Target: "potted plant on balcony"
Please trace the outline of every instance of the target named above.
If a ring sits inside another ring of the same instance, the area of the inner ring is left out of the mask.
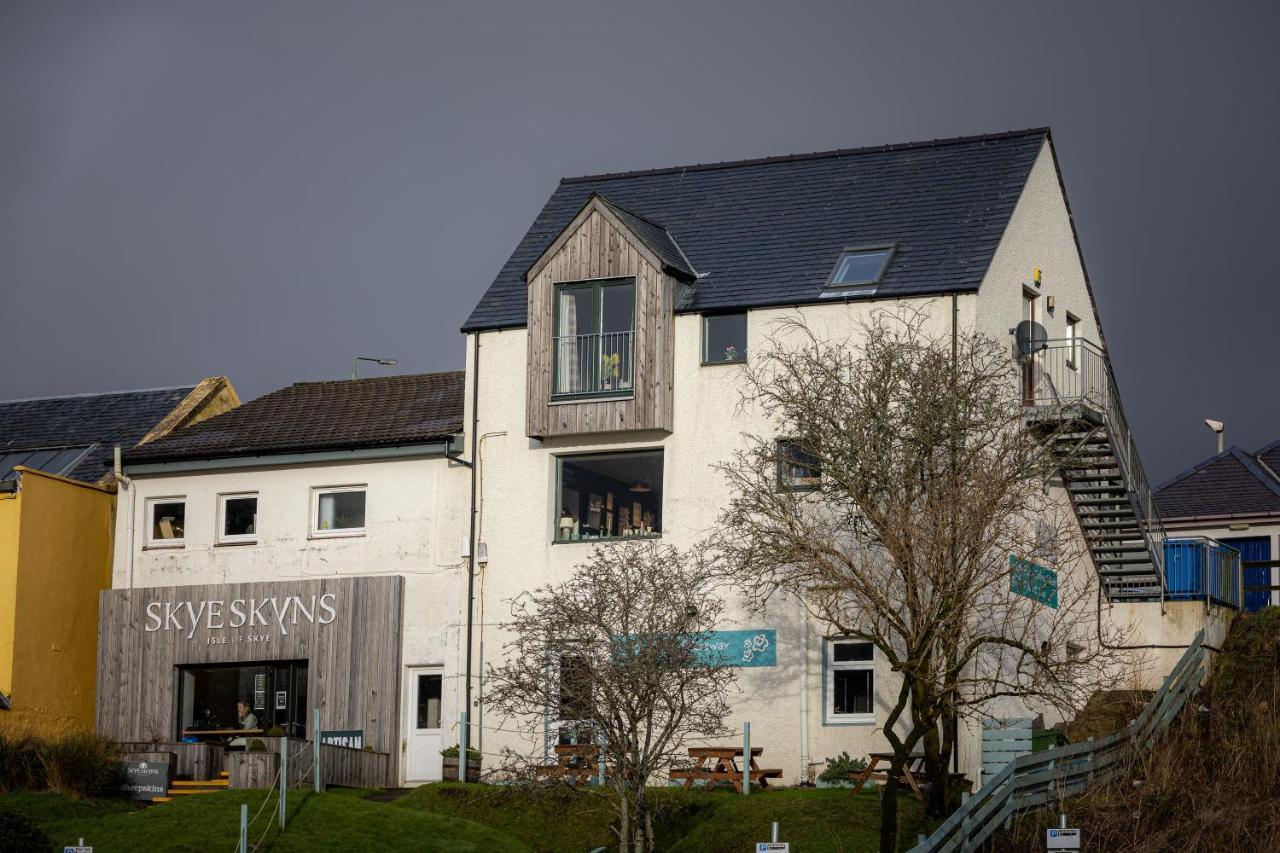
[[[607,390],[612,390],[616,387],[620,374],[620,355],[617,353],[602,355],[602,387]]]
[[[455,744],[441,751],[443,758],[443,776],[445,780],[457,781],[459,777],[459,746]],[[481,753],[477,750],[468,748],[467,757],[466,782],[480,782]]]

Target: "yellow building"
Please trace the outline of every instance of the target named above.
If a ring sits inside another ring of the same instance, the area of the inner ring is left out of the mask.
[[[239,405],[239,398],[225,377],[212,377],[194,386],[0,402],[0,726],[51,734],[74,728],[92,728],[94,719],[98,628],[98,591],[110,588],[115,508],[114,448],[131,448]]]

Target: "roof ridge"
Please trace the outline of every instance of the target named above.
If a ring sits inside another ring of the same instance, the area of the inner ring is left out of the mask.
[[[644,215],[616,203],[603,194],[597,191],[593,191],[592,195],[598,197],[607,205],[617,210],[627,214],[667,233],[671,235],[666,226]]]
[[[458,370],[395,374],[381,376],[363,377],[351,379],[308,380],[295,382],[290,385],[267,393],[270,394],[285,390],[291,387],[326,384],[346,384],[376,381],[387,381],[399,379],[413,379],[434,376],[443,376],[465,374],[465,370]]]
[[[711,163],[702,163],[626,171],[600,173],[560,178],[560,185],[590,181],[678,173],[693,171],[703,171],[848,156],[871,153],[879,153],[999,140],[1032,135],[1047,135],[1051,129],[1047,126],[1015,130],[1008,130],[1000,132],[858,147],[806,153],[799,153]]]
[[[189,392],[197,386],[193,385],[180,385],[98,392],[86,392],[70,394],[0,400],[0,405],[8,404],[68,399],[80,399],[93,397],[120,396],[132,394],[137,394],[184,390]]]
[[[1269,476],[1269,471],[1260,470],[1257,460],[1250,454],[1234,444],[1231,449],[1232,454],[1248,469],[1253,476],[1269,488],[1276,495],[1280,496],[1280,484],[1273,476]]]

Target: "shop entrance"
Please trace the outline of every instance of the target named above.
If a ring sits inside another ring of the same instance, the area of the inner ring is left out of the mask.
[[[230,738],[231,745],[242,746],[236,733],[265,735],[282,734],[292,737],[306,737],[308,668],[306,661],[270,661],[264,662],[178,667],[178,713],[177,726],[179,738]]]
[[[441,780],[443,775],[443,760],[440,752],[444,747],[444,733],[441,721],[441,707],[443,674],[439,668],[411,668],[408,673],[410,724],[406,781],[415,783]]]

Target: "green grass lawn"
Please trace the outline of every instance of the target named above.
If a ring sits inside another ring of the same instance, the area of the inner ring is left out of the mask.
[[[562,788],[528,789],[444,782],[421,787],[390,803],[369,802],[366,791],[336,790],[317,796],[303,791],[290,796],[288,828],[283,834],[273,827],[277,801],[273,794],[250,836],[254,843],[267,828],[262,851],[366,850],[371,851],[531,851],[583,853],[602,845],[617,849],[609,827],[614,815],[609,800],[593,793]],[[676,853],[727,853],[753,850],[755,842],[768,840],[772,820],[780,823],[780,837],[802,853],[859,853],[878,849],[879,797],[871,790],[852,797],[847,790],[775,790],[744,797],[729,791],[704,792],[664,788],[652,790],[659,849]],[[99,853],[145,849],[159,853],[202,851],[233,853],[238,839],[239,804],[249,802],[252,814],[266,795],[263,791],[232,791],[182,798],[146,809],[118,800],[79,802],[49,793],[21,792],[0,796],[0,809],[23,813],[38,824],[59,849],[82,838]],[[918,804],[909,797],[900,800],[902,849],[908,849],[925,826]]]

